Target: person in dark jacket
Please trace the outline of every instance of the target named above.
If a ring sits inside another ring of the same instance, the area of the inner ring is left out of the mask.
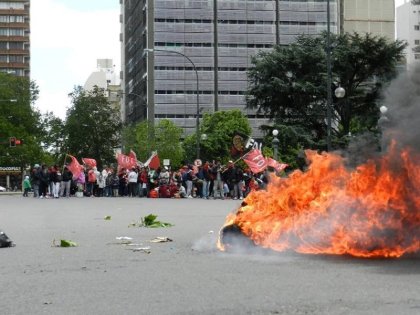
[[[65,166],[62,175],[62,179],[60,195],[62,197],[70,197],[71,182],[72,182],[73,175],[71,171],[69,170],[67,166]]]
[[[42,165],[37,174],[38,178],[40,179],[39,192],[39,198],[48,198],[48,195],[49,177],[48,167],[46,165]]]

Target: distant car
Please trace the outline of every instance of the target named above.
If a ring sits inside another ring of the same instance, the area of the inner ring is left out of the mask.
[[[1,186],[0,187],[0,192],[5,192],[6,190],[6,188]]]

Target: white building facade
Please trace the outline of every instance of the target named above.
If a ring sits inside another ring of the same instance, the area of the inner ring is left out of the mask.
[[[385,36],[391,40],[395,40],[395,4],[394,0],[342,0],[340,3],[340,17],[341,23],[340,32],[357,32],[361,34],[366,33],[370,33],[375,36]]]
[[[397,39],[403,40],[407,41],[408,45],[406,49],[406,60],[408,66],[416,62],[420,61],[420,0],[415,4],[411,1],[407,1],[401,6],[397,7],[397,29]]]

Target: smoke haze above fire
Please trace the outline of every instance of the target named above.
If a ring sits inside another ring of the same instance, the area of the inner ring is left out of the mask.
[[[400,147],[404,147],[408,146],[417,152],[420,151],[420,65],[416,65],[400,75],[397,79],[392,82],[385,94],[385,105],[388,109],[386,115],[389,120],[384,126],[383,141],[388,144],[394,139]]]

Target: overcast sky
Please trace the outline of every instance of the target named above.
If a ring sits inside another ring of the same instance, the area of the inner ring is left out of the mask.
[[[36,105],[42,112],[52,111],[58,116],[64,119],[66,108],[71,104],[68,95],[72,90],[74,86],[81,85],[83,86],[90,73],[96,70],[96,59],[112,58],[118,72],[120,68],[120,45],[119,38],[120,28],[119,17],[120,11],[119,0],[37,0],[31,2],[31,79],[38,84],[40,91],[40,97]],[[405,0],[395,0],[396,6],[401,5]]]
[[[119,38],[120,28],[119,17],[120,11],[119,0],[37,0],[31,2],[31,79],[38,84],[40,91],[40,98],[35,105],[43,112],[52,111],[58,116],[64,119],[66,108],[71,104],[68,95],[72,91],[74,86],[81,85],[83,86],[90,73],[96,70],[96,59],[112,58],[118,72],[120,68],[120,45]]]

